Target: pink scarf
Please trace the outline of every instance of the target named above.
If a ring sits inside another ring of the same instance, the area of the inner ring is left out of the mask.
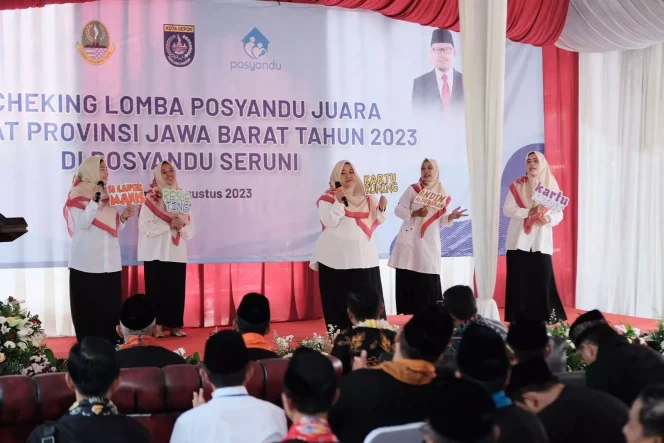
[[[66,221],[69,234],[71,238],[74,232],[75,222],[71,209],[74,208],[85,210],[87,206],[93,199],[97,191],[97,184],[100,180],[100,166],[103,158],[98,156],[94,156],[85,159],[78,169],[72,180],[72,186],[63,209],[63,215]],[[102,192],[98,210],[92,225],[109,233],[114,237],[118,237],[118,229],[120,225],[120,217],[116,209],[110,206],[108,194],[105,189]]]
[[[439,171],[439,167],[436,160],[425,158],[423,162],[429,161],[433,167],[434,171],[433,177],[427,185],[421,177],[419,183],[411,185],[418,195],[423,189],[434,193],[442,195],[445,202],[444,207],[436,211],[429,211],[428,215],[422,219],[420,235],[423,239],[426,229],[448,211],[446,210],[452,198],[447,193],[447,192],[440,182]]]
[[[178,186],[177,181],[171,186],[168,185],[163,178],[161,170],[162,166],[165,164],[172,166],[169,162],[163,161],[154,169],[154,177],[146,197],[145,205],[158,217],[165,222],[169,224],[177,214],[168,212],[166,205],[162,198],[157,198],[156,190],[162,191],[164,189],[180,189]],[[181,236],[177,230],[173,229],[171,231],[173,243],[177,246],[180,242]],[[186,221],[190,222],[190,217],[186,216]]]

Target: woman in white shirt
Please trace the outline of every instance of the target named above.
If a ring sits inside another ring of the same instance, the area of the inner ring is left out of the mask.
[[[505,200],[503,214],[510,219],[506,240],[506,259],[507,265],[505,321],[512,322],[522,319],[546,321],[554,314],[560,320],[566,320],[566,315],[557,291],[552,264],[553,242],[552,228],[560,223],[563,218],[562,212],[554,212],[532,200],[535,187],[540,182],[547,188],[555,192],[559,191],[558,183],[550,171],[548,163],[540,152],[529,152],[526,161],[526,175],[516,180],[510,187]]]
[[[146,197],[146,201],[139,214],[138,260],[144,262],[146,293],[153,301],[157,310],[156,326],[156,337],[164,337],[164,329],[169,329],[172,336],[183,337],[187,335],[180,329],[183,325],[186,282],[186,265],[188,260],[186,242],[193,237],[194,227],[192,213],[186,214],[169,212],[162,198],[164,189],[179,190],[175,170],[171,163],[164,161],[154,169],[154,179]]]
[[[403,221],[387,266],[396,268],[396,305],[398,314],[412,314],[442,299],[442,291],[440,278],[441,248],[440,228],[451,226],[455,220],[467,215],[459,208],[448,214],[447,209],[451,198],[440,182],[438,163],[432,159],[424,159],[421,168],[421,176],[419,183],[411,185],[401,197],[395,209],[395,215]],[[444,207],[438,210],[424,206],[414,201],[417,196],[423,189],[442,196]]]
[[[115,343],[120,339],[115,331],[118,323],[122,305],[121,254],[118,233],[133,214],[135,209],[130,205],[120,214],[117,209],[109,205],[109,196],[105,189],[109,175],[107,167],[102,157],[87,157],[77,170],[63,211],[72,242],[70,252],[69,268],[70,274],[70,308],[77,339],[79,343],[87,336],[99,336]],[[100,186],[98,182],[103,182],[104,186]]]
[[[383,294],[380,275],[378,254],[373,237],[374,229],[385,221],[387,201],[383,195],[377,205],[373,195],[366,195],[364,185],[352,164],[345,160],[336,164],[330,178],[330,187],[319,199],[317,203],[319,215],[323,230],[315,245],[310,267],[319,272],[319,285],[326,324],[333,325],[339,329],[347,329],[350,325],[346,302],[348,293],[358,291],[363,288],[375,291],[380,297],[383,304],[383,319],[384,315]],[[336,183],[342,184],[337,188]]]

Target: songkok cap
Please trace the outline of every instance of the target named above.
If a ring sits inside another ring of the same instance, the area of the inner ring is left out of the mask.
[[[295,397],[300,400],[314,399],[329,396],[330,402],[332,401],[336,392],[337,384],[337,378],[331,361],[324,355],[314,350],[300,346],[293,354],[285,374],[283,383],[284,389],[287,395]]]
[[[549,342],[549,339],[544,321],[524,319],[510,323],[507,339],[508,345],[513,349],[528,351],[540,350],[546,347]]]
[[[552,381],[557,381],[557,379],[551,372],[544,358],[537,357],[518,364],[512,368],[510,379],[510,383],[506,391],[508,396],[512,396],[525,388],[529,386],[541,386]]]
[[[270,307],[269,300],[264,295],[256,293],[249,293],[243,297],[237,311],[237,316],[246,322],[251,324],[258,325],[270,322]]]
[[[462,339],[460,343],[457,355],[457,364],[459,369],[464,375],[478,381],[493,381],[505,376],[509,368],[509,361],[507,355],[505,344],[499,335],[488,327],[473,323],[464,331]]]
[[[232,330],[223,330],[209,337],[205,345],[204,363],[205,367],[211,372],[218,375],[233,374],[238,372],[246,367],[249,361],[247,349],[241,334]]]
[[[437,43],[446,43],[451,44],[454,48],[454,43],[451,32],[445,29],[437,29],[432,32],[431,46]]]
[[[495,407],[493,400],[485,389],[479,385],[468,380],[452,378],[435,388],[429,420],[430,426],[441,436],[456,441],[475,441],[485,438],[493,432]]]
[[[590,330],[601,325],[607,325],[607,322],[599,310],[591,310],[578,317],[572,325],[569,331],[569,337],[574,343],[576,347],[579,347]]]
[[[452,319],[446,309],[438,305],[432,305],[417,313],[405,325],[402,332],[403,338],[410,347],[418,351],[426,360],[436,360],[445,350],[451,337],[453,330],[453,324]]]
[[[137,294],[126,299],[123,304],[121,313],[120,322],[125,328],[134,331],[139,331],[148,327],[156,320],[156,312],[150,299],[144,294]]]

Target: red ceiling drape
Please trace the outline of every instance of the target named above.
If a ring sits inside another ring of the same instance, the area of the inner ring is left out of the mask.
[[[318,292],[317,275],[309,269],[307,263],[248,263],[233,264],[189,265],[187,271],[187,297],[185,315],[185,326],[226,325],[232,323],[236,307],[243,294],[252,291],[264,292],[271,301],[273,321],[320,318],[322,314]],[[577,217],[576,202],[578,174],[578,55],[550,46],[543,48],[543,79],[546,153],[562,187],[571,198],[572,203],[566,211],[565,219],[557,231],[555,242],[554,267],[559,290],[565,306],[573,307],[575,302]],[[509,0],[508,9],[507,37],[514,41],[539,46],[552,45],[561,34],[570,0]],[[293,2],[366,9],[379,12],[389,17],[441,28],[459,30],[458,0],[297,0]],[[125,296],[145,290],[142,267],[124,267],[123,272],[123,291]],[[49,4],[82,3],[96,0],[0,0],[0,9],[19,9],[44,6]],[[495,297],[499,306],[504,306],[505,274],[504,257],[499,257]]]
[[[539,46],[545,46],[554,44],[562,32],[567,14],[570,0],[509,0],[508,4],[507,25],[507,37],[512,41]],[[460,27],[458,0],[269,0],[343,7],[355,9],[359,8],[378,12],[388,17],[413,22],[423,25],[459,31]]]
[[[0,0],[0,10],[19,9],[24,9],[36,7],[41,7],[52,4],[82,3],[94,1],[97,0]]]

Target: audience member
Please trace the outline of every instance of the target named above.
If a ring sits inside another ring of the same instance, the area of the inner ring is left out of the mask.
[[[467,286],[457,285],[446,290],[443,294],[442,305],[446,308],[453,319],[454,323],[454,332],[450,344],[453,349],[457,350],[464,331],[470,324],[475,323],[483,325],[490,328],[500,335],[503,340],[506,340],[507,334],[507,328],[502,322],[486,318],[480,315],[477,310],[476,299],[471,288]]]
[[[533,358],[517,365],[512,368],[511,381],[508,393],[518,406],[538,416],[544,427],[551,443],[586,443],[590,442],[615,443],[624,443],[622,428],[628,419],[628,410],[622,402],[606,393],[585,388],[562,385],[550,371],[543,358]]]
[[[170,365],[186,364],[184,358],[172,351],[157,345],[155,336],[156,316],[156,311],[149,298],[143,294],[137,294],[124,301],[121,313],[120,323],[117,327],[118,334],[124,338],[124,343],[117,352],[118,361],[120,368],[143,367],[162,367]]]
[[[494,415],[495,420],[500,429],[500,442],[544,443],[549,441],[541,422],[535,415],[518,407],[506,396],[505,391],[510,371],[510,365],[505,345],[500,336],[492,330],[479,324],[471,324],[466,330],[460,343],[457,358],[457,365],[462,377],[483,387],[491,396],[496,407]]]
[[[647,386],[637,398],[631,408],[628,422],[623,429],[624,434],[626,439],[626,443],[664,443],[664,384]]]
[[[394,350],[394,344],[396,332],[390,329],[386,320],[379,319],[382,300],[373,290],[358,291],[349,293],[347,299],[347,310],[352,327],[339,333],[335,339],[331,354],[339,359],[343,364],[345,374],[351,372],[354,358],[361,356],[362,351],[367,351],[367,367],[372,367],[385,360],[390,360]]]
[[[70,408],[68,413],[55,422],[48,422],[36,428],[28,439],[28,443],[40,443],[52,441],[59,443],[121,443],[128,442],[137,443],[150,442],[151,438],[147,429],[132,418],[119,414],[116,407],[110,400],[111,394],[119,384],[119,375],[120,371],[114,347],[107,340],[97,337],[87,337],[71,348],[68,359],[66,381],[67,386],[75,392],[76,401]]]
[[[567,344],[565,339],[561,337],[550,337],[547,332],[546,326],[544,322],[535,320],[525,319],[510,324],[507,339],[507,344],[510,351],[510,358],[513,366],[520,362],[524,362],[532,358],[545,358],[548,366],[553,373],[563,373],[567,370],[566,353]]]
[[[237,314],[235,322],[235,327],[241,334],[247,348],[250,361],[273,358],[278,358],[278,356],[272,349],[265,337],[270,331],[270,324],[271,316],[269,300],[264,295],[256,293],[249,293],[244,296],[237,310]]]
[[[340,396],[330,412],[330,423],[335,433],[343,443],[363,442],[364,438],[373,430],[379,427],[401,425],[425,420],[429,414],[436,372],[434,364],[439,358],[447,346],[452,332],[452,319],[445,309],[438,305],[433,305],[414,315],[397,336],[393,360],[365,370],[366,358],[356,358],[356,367],[360,368],[345,376],[340,385]]]
[[[659,353],[648,347],[631,344],[610,325],[606,321],[600,311],[594,310],[579,316],[570,329],[570,338],[574,343],[587,367],[586,372],[586,383],[588,387],[606,392],[622,400],[629,408],[640,392],[649,384],[664,383],[664,357]]]
[[[486,391],[476,384],[462,379],[451,379],[435,389],[430,415],[426,425],[422,429],[426,443],[488,443],[496,441],[501,432],[499,426],[495,425],[494,417],[495,405]],[[525,440],[510,440],[520,442]]]
[[[284,377],[282,399],[286,413],[293,424],[283,441],[290,442],[318,442],[323,443],[339,441],[332,431],[327,420],[329,411],[338,395],[337,384],[337,378],[332,364],[328,358],[319,352],[307,348],[301,347],[293,353]]]
[[[200,371],[201,377],[215,388],[211,400],[206,403],[203,399],[203,388],[193,395],[194,408],[181,415],[176,422],[171,438],[171,443],[186,443],[261,442],[270,443],[281,440],[287,432],[287,423],[284,411],[271,403],[250,396],[243,384],[252,376],[249,366],[248,352],[241,335],[237,331],[225,330],[211,336],[206,342],[203,366]]]

